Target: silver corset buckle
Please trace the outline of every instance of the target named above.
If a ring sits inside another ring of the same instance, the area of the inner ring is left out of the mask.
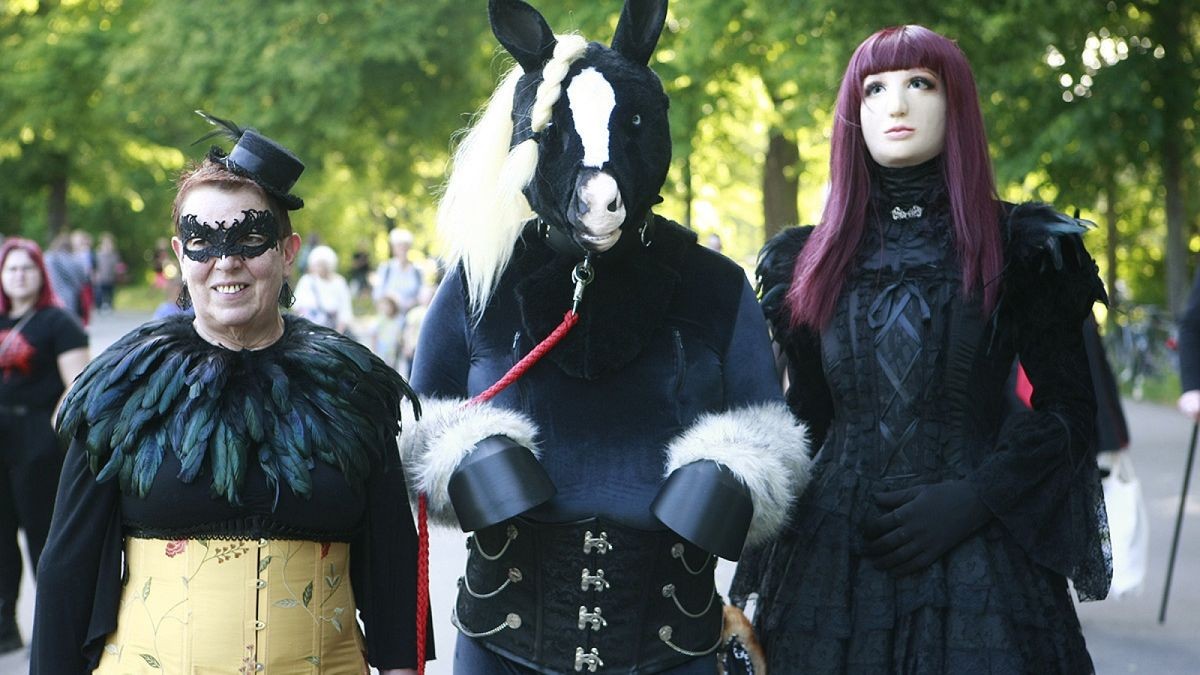
[[[591,575],[589,568],[583,568],[581,575],[581,590],[585,591],[590,590],[602,591],[609,589],[611,585],[604,577],[604,569],[597,569],[595,575]]]
[[[607,622],[601,615],[601,607],[595,607],[592,612],[588,612],[586,606],[579,606],[578,629],[582,630],[589,625],[593,631],[599,631],[601,627],[607,626]]]
[[[584,652],[583,647],[577,647],[575,655],[574,670],[581,673],[586,665],[588,672],[596,672],[598,668],[603,667],[604,663],[601,659],[596,648],[591,648],[590,652]]]
[[[592,532],[589,530],[584,533],[583,551],[586,555],[592,553],[593,549],[601,556],[612,550],[613,546],[608,540],[607,532],[601,531],[597,537],[593,536]]]

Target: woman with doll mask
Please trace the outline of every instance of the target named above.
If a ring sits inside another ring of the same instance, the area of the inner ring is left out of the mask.
[[[1111,568],[1102,498],[1092,448],[1095,406],[1080,326],[1095,302],[1106,299],[1094,263],[1081,242],[1082,224],[1041,204],[1009,204],[997,199],[974,80],[967,60],[954,42],[918,25],[883,29],[862,42],[851,59],[839,92],[832,141],[831,188],[819,226],[788,229],[767,244],[759,259],[762,305],[789,366],[788,404],[811,432],[815,475],[780,538],[742,558],[732,593],[738,603],[757,593],[756,625],[774,672],[836,673],[1089,672],[1093,669],[1068,591],[1068,578],[1083,601],[1106,596]],[[1034,385],[1033,410],[1005,415],[1005,385],[1014,358],[1019,358]]]

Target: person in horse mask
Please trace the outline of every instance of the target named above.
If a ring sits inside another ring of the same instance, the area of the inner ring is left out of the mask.
[[[1084,673],[1093,669],[1068,591],[1069,578],[1081,600],[1100,599],[1107,593],[1111,571],[1102,498],[1093,451],[1095,405],[1081,325],[1105,292],[1080,236],[1085,226],[1042,205],[1001,203],[996,195],[975,84],[967,59],[954,42],[918,25],[883,29],[866,39],[853,54],[839,90],[832,139],[830,191],[819,226],[788,229],[766,244],[758,268],[764,307],[789,366],[788,403],[813,434],[814,478],[784,536],[740,561],[734,584],[734,602],[758,593],[755,623],[774,672],[833,673]],[[1010,366],[1018,355],[1034,387],[1032,410],[1008,415],[1005,400]]]
[[[401,436],[402,451],[435,522],[470,530],[469,557],[451,617],[460,631],[454,662],[458,673],[655,672],[713,674],[721,638],[722,606],[712,577],[717,556],[737,559],[744,541],[761,542],[778,530],[805,475],[804,433],[783,403],[764,319],[743,272],[733,262],[697,244],[695,234],[653,212],[671,159],[666,95],[648,63],[666,18],[665,1],[626,3],[611,47],[553,33],[537,10],[518,0],[491,0],[489,10],[494,34],[517,63],[457,152],[438,220],[451,252],[452,267],[428,311],[415,355],[412,382],[422,398],[423,417]],[[500,394],[486,391],[549,335],[569,331]]]

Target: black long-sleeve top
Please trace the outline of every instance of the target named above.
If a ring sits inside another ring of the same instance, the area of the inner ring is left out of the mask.
[[[350,543],[351,586],[363,621],[368,660],[378,668],[415,667],[416,537],[395,440],[399,398],[408,387],[361,346],[303,320],[288,318],[283,339],[258,352],[229,352],[200,341],[186,317],[147,325],[119,341],[82,374],[60,417],[60,432],[70,439],[49,539],[41,560],[30,673],[88,673],[96,666],[106,636],[115,629],[121,590],[123,538],[273,538]],[[131,452],[109,449],[107,439],[122,435],[91,434],[113,416],[136,428],[125,402],[167,398],[173,388],[166,374],[162,393],[137,373],[142,358],[145,373],[168,372],[174,354],[184,355],[172,377],[185,379],[175,402],[164,403],[162,417],[143,421]],[[205,414],[192,406],[191,383],[199,383],[199,399],[210,393],[215,423],[207,441],[186,423]],[[188,451],[204,445],[195,475],[182,481],[196,456]],[[107,379],[125,363],[128,374],[114,382]],[[103,390],[127,389],[107,404]],[[142,352],[137,351],[162,335],[168,339]],[[232,498],[216,494],[222,486],[230,486]],[[428,630],[428,656],[432,657],[432,630]],[[223,424],[233,435],[220,441]],[[177,420],[183,432],[169,433]],[[272,420],[273,410],[289,411]],[[233,439],[247,441],[239,449]]]

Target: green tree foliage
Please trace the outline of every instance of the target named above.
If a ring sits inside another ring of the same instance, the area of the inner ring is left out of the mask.
[[[260,3],[169,0],[11,0],[0,5],[0,198],[0,233],[23,233],[45,241],[54,231],[73,227],[117,232],[125,258],[135,262],[171,229],[167,220],[173,175],[207,150],[191,143],[209,129],[190,111],[199,108],[261,130],[294,148],[310,167],[296,189],[308,203],[295,222],[302,234],[319,234],[344,255],[361,246],[383,256],[385,229],[401,225],[416,232],[418,248],[434,247],[433,210],[455,133],[485,101],[510,63],[488,30],[485,0],[458,0]],[[827,174],[829,133],[837,87],[851,52],[862,39],[882,26],[917,22],[957,39],[974,65],[1003,197],[1015,199],[1041,198],[1067,211],[1077,207],[1101,226],[1088,239],[1111,282],[1122,279],[1134,300],[1178,303],[1187,284],[1186,251],[1200,250],[1198,210],[1196,134],[1200,13],[1188,0],[1114,0],[1105,4],[1052,0],[983,0],[976,2],[858,0],[674,0],[652,65],[670,93],[674,159],[661,211],[703,233],[718,232],[735,258],[748,263],[770,231],[818,218]],[[608,42],[614,30],[621,2],[536,2],[554,28]]]

